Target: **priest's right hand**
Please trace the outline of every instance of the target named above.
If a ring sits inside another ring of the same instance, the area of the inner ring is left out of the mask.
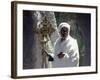
[[[44,49],[42,49],[42,55],[48,56],[48,54],[46,50]]]

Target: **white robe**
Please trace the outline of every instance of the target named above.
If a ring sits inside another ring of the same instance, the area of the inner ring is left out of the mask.
[[[58,38],[55,43],[54,48],[54,54],[53,52],[54,61],[52,63],[52,68],[56,68],[67,67],[74,67],[79,66],[79,52],[78,47],[77,40],[73,38],[70,36],[69,36],[66,38],[67,39],[62,42],[61,41],[60,42],[61,38]],[[63,52],[65,54],[63,58],[59,59],[57,55],[61,52]]]

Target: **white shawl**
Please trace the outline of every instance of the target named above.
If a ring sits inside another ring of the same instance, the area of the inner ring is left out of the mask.
[[[52,67],[54,68],[61,67],[72,67],[79,66],[79,51],[78,47],[77,40],[73,38],[69,35],[70,31],[70,25],[67,23],[64,22],[60,24],[58,28],[60,33],[61,28],[64,27],[68,28],[68,35],[66,39],[62,42],[61,41],[61,37],[59,37],[56,41],[54,46],[54,50],[53,54],[54,60],[52,63]],[[66,55],[62,58],[60,60],[57,55],[61,52],[62,52]]]
[[[54,54],[54,61],[52,63],[52,67],[56,68],[57,67],[72,67],[79,66],[79,52],[77,42],[77,40],[72,38],[71,36],[68,36],[66,40],[62,42],[59,40],[62,38],[58,38],[56,42],[55,41]],[[62,52],[66,55],[61,59],[59,59],[57,55],[61,52]]]

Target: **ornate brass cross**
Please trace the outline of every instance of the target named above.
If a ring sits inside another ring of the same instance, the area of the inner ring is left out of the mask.
[[[46,50],[48,45],[49,45],[48,42],[49,40],[50,42],[50,36],[51,32],[55,31],[54,30],[51,26],[50,22],[47,20],[46,16],[45,16],[42,22],[41,22],[39,27],[40,27],[39,33],[40,31],[40,37],[41,45],[43,50]],[[42,52],[43,59],[42,64],[42,68],[47,68],[48,66],[48,58],[46,53],[44,52]]]

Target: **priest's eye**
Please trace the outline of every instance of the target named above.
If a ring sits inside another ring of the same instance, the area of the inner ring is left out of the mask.
[[[62,32],[68,32],[68,29],[64,27],[64,28],[61,29]]]

